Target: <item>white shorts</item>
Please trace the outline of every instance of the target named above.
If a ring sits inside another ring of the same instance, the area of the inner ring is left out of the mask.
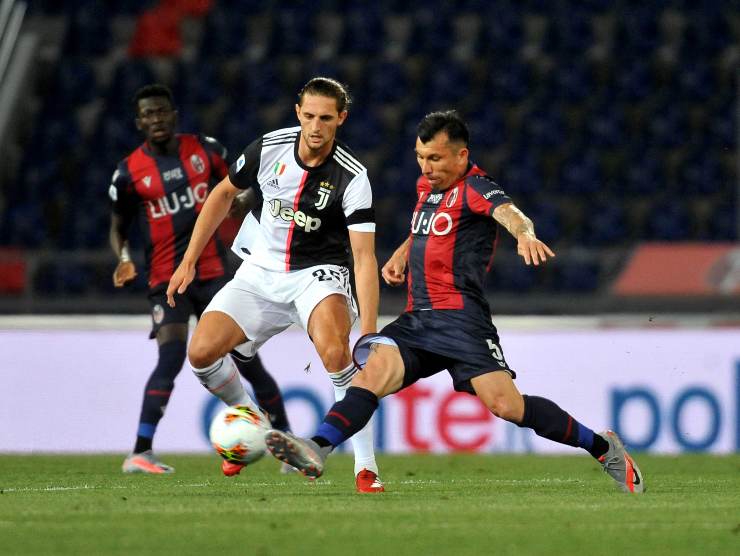
[[[335,265],[321,265],[289,272],[269,270],[253,264],[248,260],[243,262],[232,279],[211,300],[204,312],[217,311],[229,315],[242,329],[249,340],[235,349],[247,357],[253,357],[262,344],[294,323],[307,330],[311,313],[321,300],[333,294],[340,294],[346,297],[350,323],[354,323],[358,314],[352,295],[348,268]]]

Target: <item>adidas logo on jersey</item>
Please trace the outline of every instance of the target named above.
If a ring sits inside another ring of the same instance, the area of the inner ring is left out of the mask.
[[[273,199],[268,203],[270,214],[274,217],[278,217],[288,222],[293,221],[299,227],[309,232],[318,230],[321,225],[321,219],[312,217],[299,210],[297,211],[289,206],[283,206],[279,199]]]

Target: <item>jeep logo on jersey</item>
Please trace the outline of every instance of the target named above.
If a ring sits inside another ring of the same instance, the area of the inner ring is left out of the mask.
[[[269,210],[273,217],[278,217],[288,222],[293,221],[299,227],[303,229],[307,232],[318,230],[321,225],[321,219],[312,217],[299,210],[297,211],[289,206],[282,206],[280,199],[272,199],[269,203]]]
[[[428,235],[431,233],[437,236],[443,236],[448,234],[452,230],[453,224],[452,217],[448,214],[444,212],[428,214],[422,211],[415,211],[412,218],[411,230],[413,234]]]
[[[181,192],[173,192],[163,197],[153,200],[148,201],[147,204],[150,216],[154,219],[158,219],[170,215],[176,214],[182,209],[189,209],[194,207],[196,203],[204,203],[208,194],[208,187],[207,183],[200,183],[192,188],[187,188]]]
[[[316,208],[319,210],[325,209],[332,191],[336,188],[327,181],[322,181],[320,184],[318,193],[319,199],[315,204]]]
[[[197,154],[193,154],[190,158],[190,163],[193,169],[196,173],[200,173],[204,172],[205,168],[205,164],[202,158]]]

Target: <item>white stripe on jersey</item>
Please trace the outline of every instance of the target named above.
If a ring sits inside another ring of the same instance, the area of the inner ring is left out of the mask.
[[[290,134],[273,138],[263,140],[263,146],[265,146],[282,143],[289,142],[294,142],[298,134],[294,134]]]
[[[267,133],[263,135],[263,140],[266,140],[280,136],[285,135],[292,133],[294,134],[300,132],[300,126],[295,126],[293,127],[280,129]]]
[[[359,173],[367,169],[347,151],[338,144],[336,149],[335,154],[339,154],[343,156],[347,161],[349,163],[359,168],[358,173]]]
[[[340,165],[346,169],[355,176],[359,174],[358,170],[354,167],[350,166],[342,159],[335,154],[334,158]]]

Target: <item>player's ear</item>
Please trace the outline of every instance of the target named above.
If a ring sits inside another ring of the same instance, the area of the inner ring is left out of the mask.
[[[143,131],[141,120],[137,115],[135,118],[135,125],[137,130],[142,131]]]
[[[295,109],[296,115],[300,121],[300,113],[301,107],[299,104],[295,104]]]
[[[338,116],[338,124],[336,125],[340,126],[343,124],[346,119],[348,115],[348,110],[343,110],[345,111],[340,112]]]

